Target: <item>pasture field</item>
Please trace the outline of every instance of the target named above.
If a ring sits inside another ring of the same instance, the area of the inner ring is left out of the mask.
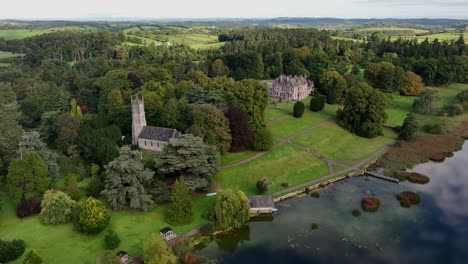
[[[436,33],[438,34],[433,34],[421,36],[392,36],[391,39],[393,40],[397,40],[398,38],[409,39],[417,39],[419,43],[423,42],[426,38],[431,42],[437,39],[440,41],[457,41],[461,33]],[[465,43],[468,43],[468,32],[464,32],[463,34],[465,41]]]
[[[292,186],[326,175],[330,172],[326,163],[298,148],[288,144],[281,144],[266,154],[247,163],[232,167],[223,169],[215,178],[215,182],[220,183],[222,188],[240,189],[249,195],[256,193],[256,182],[264,177],[271,180],[270,192],[274,192],[284,188],[281,184],[286,183]]]
[[[343,37],[331,36],[332,39],[337,40],[343,40],[357,42],[364,42],[364,40],[360,39],[356,39]]]
[[[367,28],[360,28],[355,30],[355,31],[362,32],[366,31],[367,32],[377,32],[396,31],[411,31],[415,34],[422,34],[429,33],[429,30],[412,28],[396,27],[371,27]]]
[[[86,235],[73,230],[73,225],[69,223],[61,225],[49,226],[41,224],[37,215],[20,220],[15,216],[15,207],[13,201],[2,196],[1,198],[2,204],[0,227],[0,237],[7,240],[16,239],[23,239],[26,244],[26,253],[31,249],[35,249],[41,256],[46,263],[76,263],[76,260],[80,260],[80,263],[88,264],[92,264],[96,263],[96,256],[104,251],[103,240],[106,230],[96,235]],[[111,212],[111,222],[108,228],[114,229],[118,234],[121,240],[118,250],[124,250],[134,257],[143,255],[143,241],[149,237],[151,233],[159,233],[160,229],[169,226],[164,220],[164,214],[167,209],[167,205],[157,205],[155,208],[147,212],[133,211],[128,210]],[[202,216],[215,205],[216,197],[199,196],[194,198],[194,209],[195,215],[194,222],[189,225],[172,227],[178,235],[189,231],[198,226],[209,221]],[[15,261],[8,263],[13,263],[18,264],[23,262],[24,255]]]
[[[0,30],[0,38],[4,38],[6,40],[21,39],[38,35],[46,34],[49,33],[62,30],[89,30],[85,27],[77,26],[66,26],[62,27],[56,27],[45,29],[4,29]],[[96,28],[94,27],[88,27],[90,31],[91,30],[96,30]]]
[[[384,136],[371,139],[360,137],[347,131],[335,123],[331,122],[310,131],[294,139],[293,142],[308,147],[324,156],[328,159],[339,160],[354,160],[358,161],[367,157],[396,138],[396,134],[386,129],[384,131]]]

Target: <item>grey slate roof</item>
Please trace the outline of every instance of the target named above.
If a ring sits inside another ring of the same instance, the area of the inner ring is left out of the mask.
[[[249,203],[251,208],[274,208],[274,200],[272,196],[270,195],[256,195],[252,196],[248,196]]]
[[[149,126],[144,126],[139,136],[140,139],[154,140],[168,142],[170,139],[180,137],[180,133],[176,129],[159,127]]]
[[[160,233],[161,233],[165,234],[171,231],[172,231],[172,229],[168,227],[166,227],[162,229],[161,228]]]

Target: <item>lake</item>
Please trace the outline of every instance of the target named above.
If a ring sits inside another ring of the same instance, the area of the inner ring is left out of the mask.
[[[420,263],[428,264],[437,263],[468,263],[468,142],[464,143],[463,149],[441,163],[430,162],[418,165],[411,170],[427,175],[431,180],[428,184],[422,185],[405,182],[397,184],[368,177],[354,177],[326,187],[319,190],[321,197],[317,198],[306,196],[293,198],[277,204],[278,211],[273,218],[253,219],[246,228],[228,236],[216,238],[197,252],[209,263],[230,263],[234,264],[263,263]],[[352,216],[352,210],[360,207],[360,200],[367,195],[377,196],[381,202],[381,208],[375,213],[364,213],[359,217]],[[410,208],[402,208],[396,198],[401,191],[412,191],[421,195],[421,203]],[[311,229],[314,223],[318,224],[318,229]]]

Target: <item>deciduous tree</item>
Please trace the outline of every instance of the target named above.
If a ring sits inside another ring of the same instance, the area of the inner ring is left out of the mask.
[[[325,95],[327,99],[327,103],[334,104],[338,103],[342,96],[347,86],[346,80],[336,71],[326,71],[321,75],[320,80],[320,91]]]
[[[406,141],[412,141],[415,139],[415,135],[418,129],[418,123],[414,115],[415,114],[409,113],[405,119],[402,126],[400,135],[401,139],[405,140]]]
[[[42,209],[39,217],[41,224],[52,225],[63,224],[71,221],[73,217],[73,212],[77,205],[77,203],[73,200],[66,194],[58,191],[48,190],[44,195],[41,205]]]
[[[433,89],[427,89],[423,91],[419,94],[418,98],[414,100],[413,105],[413,109],[416,113],[425,114],[431,114],[433,111],[433,105],[439,98],[437,94],[437,91]]]
[[[247,198],[242,191],[235,191],[228,189],[222,189],[218,195],[219,197],[214,210],[215,215],[217,222],[218,227],[221,229],[228,229],[232,228],[236,229],[246,224],[250,218],[250,206]]]
[[[144,259],[146,264],[177,264],[177,258],[173,253],[171,248],[167,247],[165,242],[160,235],[156,234],[152,234],[144,243]]]
[[[248,121],[248,117],[245,111],[237,107],[231,107],[227,113],[227,117],[229,120],[230,129],[232,137],[231,151],[236,152],[251,149],[253,144],[254,136],[252,130]]]
[[[79,221],[80,231],[87,233],[97,233],[101,231],[109,224],[110,220],[110,215],[105,207],[102,202],[91,197],[87,199],[87,200],[82,207],[79,217]]]

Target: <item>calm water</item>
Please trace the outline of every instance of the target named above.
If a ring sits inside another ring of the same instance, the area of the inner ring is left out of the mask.
[[[200,255],[217,263],[256,263],[422,263],[426,264],[437,263],[468,263],[468,141],[462,151],[456,152],[454,156],[441,163],[427,163],[416,166],[413,170],[428,175],[431,179],[430,184],[420,185],[405,182],[398,185],[367,177],[355,177],[320,190],[321,198],[301,197],[290,199],[277,205],[279,212],[275,214],[273,219],[250,222],[249,227],[229,236],[216,239],[199,251]],[[367,195],[374,195],[381,199],[381,207],[377,213],[363,213],[361,217],[356,218],[351,215],[352,210],[360,207],[360,200]],[[422,200],[420,204],[409,208],[401,208],[395,196],[403,191],[413,191],[419,193]],[[311,227],[314,222],[320,227],[313,231]]]

